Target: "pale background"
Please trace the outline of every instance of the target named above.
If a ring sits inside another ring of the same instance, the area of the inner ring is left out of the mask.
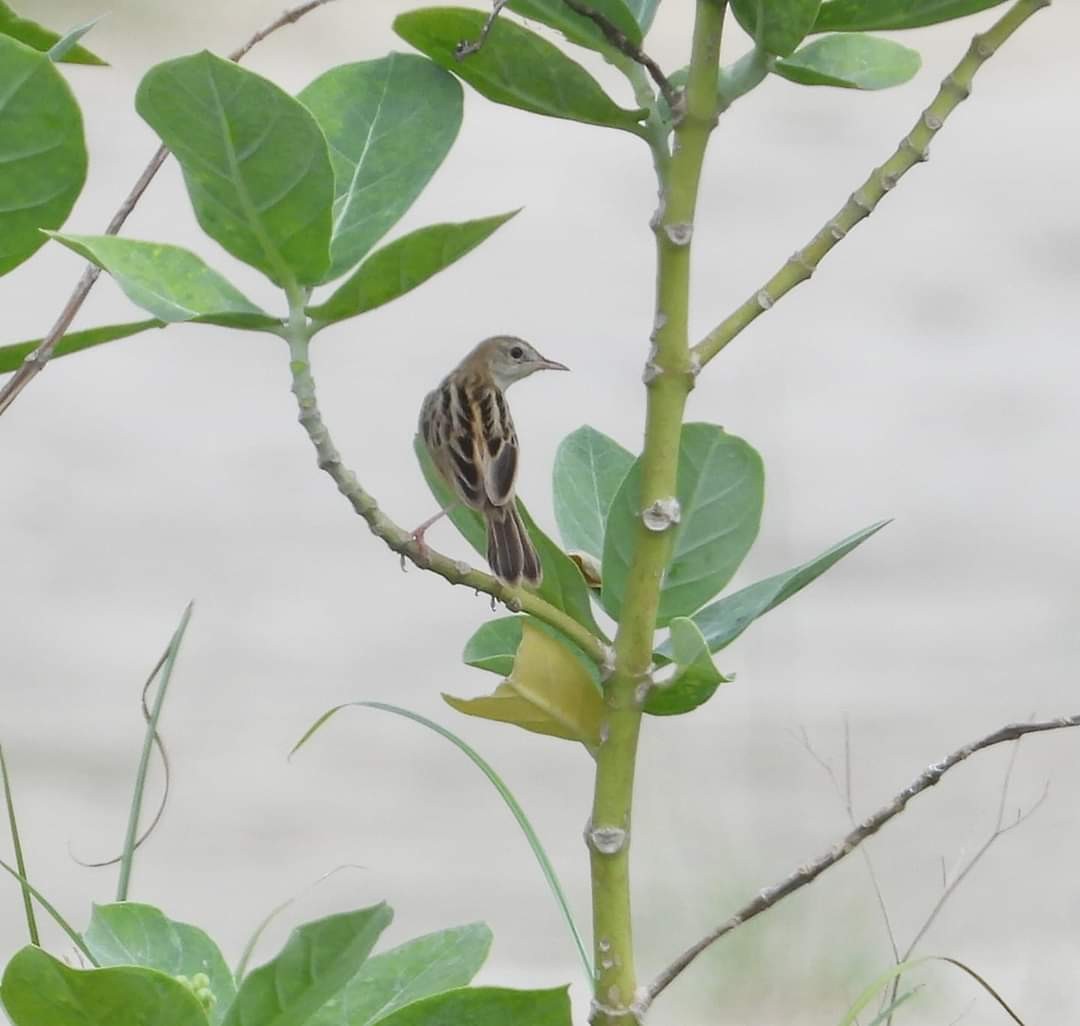
[[[75,865],[119,849],[142,730],[136,695],[189,597],[198,602],[163,724],[175,770],[171,808],[137,863],[132,896],[209,930],[233,961],[262,914],[289,895],[306,892],[259,951],[271,955],[292,922],[386,898],[398,911],[388,942],[476,918],[490,922],[497,939],[482,981],[535,986],[572,981],[579,1008],[585,994],[573,949],[525,844],[493,790],[455,749],[418,726],[367,711],[343,716],[290,765],[285,753],[327,706],[358,697],[398,702],[458,729],[502,771],[533,818],[587,927],[587,863],[580,835],[590,799],[588,758],[574,747],[453,715],[438,693],[477,694],[494,680],[459,664],[461,644],[489,614],[487,601],[415,571],[404,575],[318,471],[294,413],[283,345],[268,337],[187,325],[54,363],[0,422],[1,722],[33,880],[78,924],[114,891],[115,873]],[[844,716],[851,722],[856,810],[869,813],[932,760],[1008,720],[1077,712],[1077,486],[1080,136],[1076,130],[1080,6],[1065,1],[1036,16],[984,71],[932,153],[802,288],[757,323],[702,376],[689,410],[751,440],[765,456],[769,492],[760,538],[737,585],[783,570],[885,515],[896,522],[792,602],[757,624],[718,661],[739,680],[693,717],[647,723],[639,768],[634,859],[642,979],[750,896],[829,844],[846,827],[840,803],[793,733],[804,726],[821,755],[842,763]],[[641,438],[640,375],[651,319],[653,181],[647,153],[632,137],[501,109],[467,91],[465,127],[447,162],[398,230],[525,206],[524,212],[473,255],[408,298],[320,336],[315,362],[325,413],[347,460],[395,519],[410,526],[432,511],[409,447],[423,394],[478,337],[517,332],[576,373],[530,381],[511,396],[525,450],[520,491],[550,529],[549,473],[558,440],[586,421],[636,449]],[[803,243],[907,131],[986,15],[904,36],[926,59],[916,81],[890,93],[860,95],[770,81],[725,116],[707,163],[696,241],[694,334],[704,333]],[[1009,808],[1031,804],[1050,780],[1048,803],[979,865],[921,949],[962,958],[987,976],[1031,1024],[1077,1021],[1080,954],[1080,735],[1063,733],[1024,742]],[[833,1023],[891,954],[858,856],[699,961],[654,1009],[658,1024]],[[115,1],[88,41],[114,68],[67,70],[86,111],[92,173],[69,230],[99,232],[155,145],[131,104],[138,78],[155,62],[204,47],[225,53],[282,10],[280,0]],[[1001,750],[958,770],[870,844],[896,930],[905,944],[940,891],[941,868],[975,849],[992,826],[1008,752]],[[295,91],[328,66],[406,48],[389,29],[404,0],[342,0],[258,47],[247,65]],[[42,334],[81,270],[73,255],[52,246],[0,284],[4,342]],[[167,165],[128,224],[128,234],[194,245],[258,300],[281,305],[263,282],[197,233],[174,163]],[[1004,1022],[968,981],[937,969],[906,1023]],[[666,0],[649,47],[668,69],[684,64],[689,3]],[[101,13],[92,0],[23,0],[22,11],[60,28]],[[78,320],[81,327],[139,316],[110,281],[101,282]],[[3,890],[3,956],[25,941],[18,890]],[[322,873],[343,862],[365,866],[304,892]],[[466,549],[444,525],[432,543],[464,556]],[[731,32],[727,60],[745,47]]]

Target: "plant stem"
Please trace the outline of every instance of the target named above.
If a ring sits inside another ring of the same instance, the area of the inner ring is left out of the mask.
[[[597,755],[597,772],[592,816],[586,831],[593,883],[594,950],[597,967],[597,986],[590,1022],[595,1026],[635,1026],[640,1022],[632,934],[629,867],[633,782],[643,701],[651,679],[652,651],[661,580],[671,552],[677,511],[659,531],[638,524],[625,602],[615,644],[615,671],[604,692],[608,711],[605,734]],[[660,207],[654,220],[658,266],[654,348],[646,367],[647,405],[640,499],[641,508],[671,509],[676,493],[679,444],[684,407],[695,376],[688,346],[688,318],[691,242],[700,175],[706,147],[717,117],[719,53],[725,7],[723,0],[697,0],[691,60],[683,114],[677,123],[671,162],[659,162],[661,194]]]
[[[20,880],[30,944],[37,946],[41,946],[28,883],[26,882],[27,874],[14,806],[9,777],[2,747],[0,745],[0,775],[2,779],[4,793],[17,869],[22,880]]]

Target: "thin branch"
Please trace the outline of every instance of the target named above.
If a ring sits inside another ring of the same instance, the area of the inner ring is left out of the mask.
[[[495,0],[492,10],[483,24],[480,35],[477,40],[471,41],[460,40],[453,51],[456,59],[461,60],[479,51],[484,44],[496,20],[509,1],[510,0]]]
[[[53,325],[34,351],[27,355],[19,368],[0,390],[0,416],[4,413],[34,377],[44,369],[100,275],[102,269],[89,263]],[[159,146],[129,193],[109,222],[104,234],[111,235],[117,234],[169,154],[166,146]],[[230,60],[239,61],[255,46],[278,29],[294,23],[312,11],[327,4],[333,0],[310,0],[286,11],[271,23],[257,32],[241,46],[228,55]]]
[[[741,925],[771,908],[791,894],[812,882],[829,868],[842,860],[893,818],[903,811],[911,799],[936,784],[951,769],[977,752],[999,744],[1017,740],[1025,735],[1080,726],[1080,714],[1047,720],[1009,724],[950,754],[940,762],[932,764],[887,804],[863,821],[827,851],[775,884],[764,889],[731,917],[685,951],[657,976],[647,989],[646,1007],[665,989],[709,946]]]
[[[928,159],[929,144],[952,112],[971,92],[972,81],[977,71],[1024,22],[1041,8],[1049,5],[1050,0],[1020,0],[987,31],[974,37],[963,59],[943,81],[935,98],[887,161],[873,171],[834,217],[802,249],[797,251],[762,287],[699,342],[692,350],[700,365],[705,365],[762,313],[802,282],[810,278],[824,256],[860,222],[870,215],[880,201],[913,166]]]

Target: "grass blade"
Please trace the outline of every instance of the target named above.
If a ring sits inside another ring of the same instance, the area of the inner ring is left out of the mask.
[[[29,888],[26,880],[26,868],[18,830],[8,772],[2,746],[0,746],[0,769],[9,821],[16,864],[21,880],[21,887],[30,943],[36,946],[41,946]]]
[[[300,749],[328,720],[343,708],[355,706],[379,710],[407,718],[426,727],[450,741],[476,765],[496,789],[513,815],[526,838],[567,924],[588,979],[591,990],[595,976],[589,955],[577,927],[561,884],[541,842],[524,811],[508,787],[494,769],[470,746],[454,733],[422,715],[392,704],[370,701],[356,701],[334,707],[320,717],[305,733],[292,749],[290,756]]]
[[[0,867],[20,882],[24,890],[29,892],[38,902],[46,912],[60,927],[88,961],[96,968],[99,964],[87,947],[81,936],[46,898],[34,887],[28,881],[25,876],[5,861],[0,860]]]

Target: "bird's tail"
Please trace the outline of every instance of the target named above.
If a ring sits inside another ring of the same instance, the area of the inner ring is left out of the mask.
[[[486,512],[487,530],[487,559],[494,574],[506,583],[515,586],[523,582],[534,587],[538,587],[542,579],[542,570],[539,558],[523,523],[515,507],[511,504],[506,506],[489,508]]]

